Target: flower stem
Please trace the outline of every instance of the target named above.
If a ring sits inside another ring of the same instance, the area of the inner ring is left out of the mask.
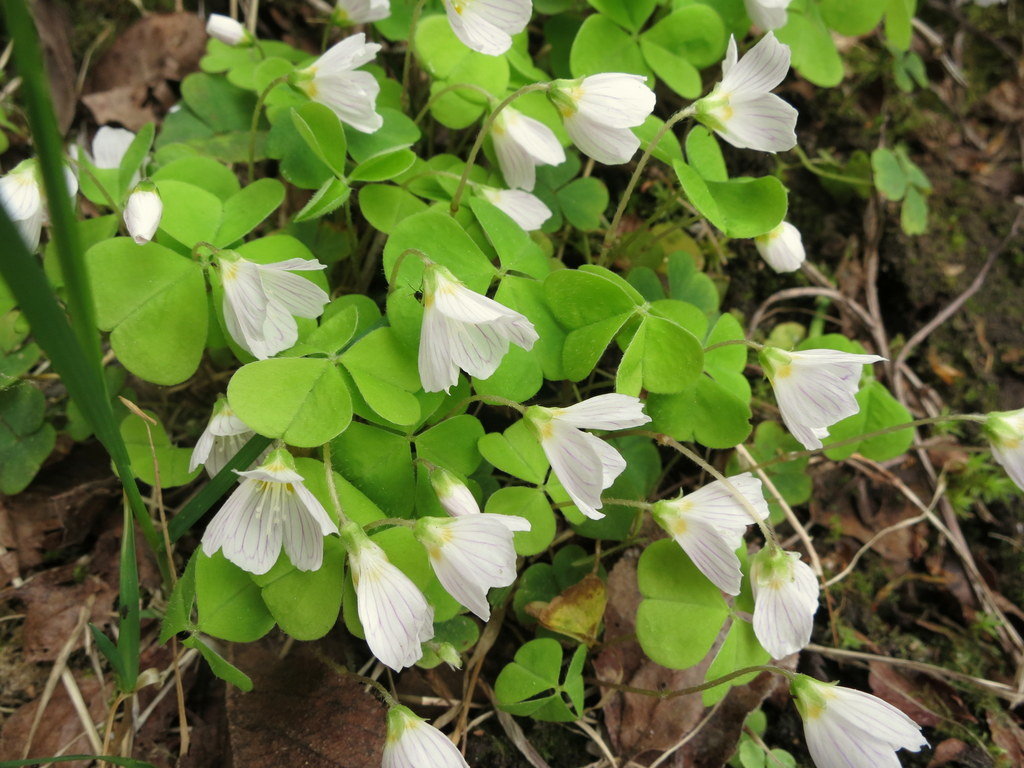
[[[407,256],[414,255],[429,264],[430,259],[422,250],[411,248],[403,251],[397,258],[393,266],[389,275],[389,280],[388,295],[392,292],[396,286],[396,282],[400,268]]]
[[[322,455],[326,476],[326,481],[332,505],[339,519],[339,527],[343,526],[349,521],[342,508],[338,494],[333,469],[331,449],[331,444],[329,441],[322,446]]]
[[[662,700],[700,693],[752,673],[767,672],[779,674],[791,679],[795,678],[795,673],[773,665],[756,665],[739,669],[721,677],[706,682],[700,685],[675,690],[653,689],[646,689],[602,680],[589,677],[588,682],[607,688],[626,693],[648,696]]]
[[[460,202],[476,159],[482,147],[484,141],[496,119],[504,109],[521,96],[531,92],[550,89],[550,83],[535,83],[521,87],[503,100],[492,110],[483,123],[470,152],[461,179],[451,202],[451,212],[453,216],[458,212]]]
[[[412,520],[400,518],[382,518],[371,522],[363,526],[364,531],[368,531],[385,526],[397,526],[411,528],[415,526],[416,522]]]
[[[338,663],[331,659],[321,650],[317,649],[314,653],[320,661],[341,676],[349,677],[353,678],[366,685],[373,688],[381,697],[389,708],[398,706],[398,702],[384,686],[378,681],[351,671],[343,665]]]
[[[744,345],[752,349],[758,350],[763,349],[764,345],[756,342],[744,339],[735,339],[731,340],[725,340],[708,346],[703,349],[705,354],[716,349],[723,347],[735,345]]]
[[[250,184],[254,181],[255,171],[255,160],[257,136],[259,121],[264,109],[266,99],[269,95],[277,86],[288,82],[288,76],[281,76],[272,81],[260,92],[252,115],[248,153],[248,180]]]
[[[410,80],[412,64],[412,57],[414,42],[414,38],[422,13],[426,0],[419,0],[414,8],[412,16],[407,44],[403,65],[402,86],[402,92],[401,99],[403,108],[408,107],[410,96]]]
[[[695,106],[691,105],[673,114],[664,124],[645,149],[633,173],[620,201],[604,239],[598,263],[603,264],[615,240],[621,219],[638,182],[655,149],[663,138],[677,123],[693,114]]]
[[[427,102],[415,117],[414,122],[418,125],[426,115],[429,110],[439,99],[448,94],[457,90],[472,90],[482,95],[487,98],[489,104],[493,106],[496,100],[492,94],[481,86],[471,83],[455,83],[440,89],[431,95]]]

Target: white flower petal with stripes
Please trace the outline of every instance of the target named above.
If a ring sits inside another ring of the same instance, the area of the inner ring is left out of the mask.
[[[723,77],[709,95],[695,103],[695,117],[734,146],[774,153],[791,149],[797,142],[795,130],[798,111],[771,91],[780,84],[788,72],[790,63],[790,49],[776,39],[770,31],[743,58],[738,58],[735,38],[731,38],[722,69]]]
[[[0,178],[0,202],[20,233],[23,241],[30,251],[34,251],[39,245],[43,225],[50,223],[43,185],[39,175],[38,165],[36,159],[28,159],[20,163],[8,173]],[[65,181],[71,198],[77,194],[78,187],[77,176],[65,165]]]
[[[382,20],[389,17],[391,12],[389,0],[337,0],[334,12],[331,20],[339,26],[364,24]]]
[[[817,449],[823,447],[822,438],[828,437],[828,427],[859,412],[859,405],[855,398],[859,385],[863,365],[885,360],[877,355],[846,353],[828,349],[815,349],[797,352],[788,352],[772,347],[766,347],[759,352],[759,359],[772,385],[784,423],[796,439],[808,449]]]
[[[788,18],[787,10],[791,0],[745,0],[746,11],[752,22],[763,30],[768,31],[780,28],[786,25]]]
[[[236,416],[224,398],[219,398],[208,423],[196,444],[190,460],[189,473],[203,465],[211,478],[219,473],[255,433],[240,419]]]
[[[371,62],[381,47],[378,43],[366,43],[365,33],[358,33],[342,40],[327,51],[310,66],[296,73],[296,84],[312,100],[323,104],[331,109],[341,121],[364,133],[375,133],[383,124],[383,119],[376,109],[376,102],[380,89],[379,83],[370,72],[354,71],[359,67]]]
[[[552,215],[551,210],[536,196],[528,192],[514,189],[510,190],[502,190],[489,187],[481,186],[480,191],[484,198],[501,210],[527,232],[539,230]]]
[[[608,394],[589,399],[566,408],[548,408],[533,406],[526,410],[525,419],[538,438],[554,473],[572,501],[583,514],[592,519],[601,519],[604,515],[599,510],[602,505],[601,494],[626,469],[626,462],[614,447],[597,436],[581,431],[587,428],[613,430],[639,426],[652,420],[643,411],[643,403],[638,398],[616,394]]]
[[[427,551],[431,565],[441,584],[450,595],[484,621],[490,619],[490,607],[487,600],[488,589],[508,586],[516,580],[516,554],[513,544],[513,531],[529,531],[531,526],[526,519],[513,516],[482,513],[448,518],[425,517],[418,520],[414,532]]]
[[[803,721],[806,745],[817,768],[898,768],[900,764],[896,752],[902,748],[915,753],[928,744],[917,724],[900,710],[879,698],[861,691],[823,683],[802,674],[792,682],[792,689]]]
[[[810,641],[814,618],[819,602],[819,585],[812,568],[801,560],[798,553],[766,549],[753,556],[751,567],[751,583],[755,604],[753,626],[758,641],[776,660],[803,649]]]
[[[529,351],[538,337],[533,325],[525,316],[469,289],[442,266],[430,263],[424,268],[423,297],[424,311],[418,359],[420,377],[425,391],[447,391],[458,382],[459,369],[477,378],[486,379],[495,373],[511,342]]]
[[[387,718],[387,733],[383,751],[382,768],[469,768],[455,744],[442,733],[404,706],[394,706],[389,710]]]
[[[479,505],[469,488],[461,480],[448,470],[438,467],[433,467],[428,474],[433,489],[442,507],[453,517],[480,514]]]
[[[507,107],[499,113],[492,126],[491,135],[495,151],[505,182],[509,188],[533,191],[536,181],[536,166],[543,165],[558,166],[566,161],[565,152],[554,132],[543,123],[527,116],[512,107]]]
[[[471,49],[490,56],[499,56],[508,51],[512,43],[512,35],[516,35],[526,27],[532,14],[532,0],[444,0],[444,5],[451,28],[459,39]]]
[[[748,473],[726,478],[736,494],[723,481],[714,481],[692,493],[669,501],[658,501],[652,508],[652,515],[662,528],[667,531],[686,553],[697,568],[716,586],[725,593],[736,596],[740,593],[742,580],[741,563],[735,551],[741,546],[747,526],[768,518],[769,510],[763,494],[761,481]]]
[[[640,75],[617,73],[604,73],[576,80],[559,80],[552,83],[548,92],[549,97],[561,114],[567,131],[578,148],[593,159],[606,164],[621,164],[629,161],[640,146],[640,141],[630,129],[642,125],[653,111],[656,99],[653,91],[645,84],[646,78]]]
[[[369,538],[357,524],[349,523],[342,529],[342,536],[347,548],[357,600],[357,610],[367,643],[374,656],[391,669],[397,672],[416,663],[423,655],[422,644],[431,640],[434,634],[433,621],[433,609],[417,586],[401,570],[391,563],[383,549]]]
[[[249,33],[240,22],[228,16],[217,14],[211,14],[208,19],[206,29],[208,35],[229,46],[234,46],[250,39]]]
[[[1024,408],[1014,411],[989,413],[984,423],[984,430],[989,442],[993,457],[1004,469],[1018,487],[1024,491]]]
[[[338,529],[321,504],[305,486],[302,477],[294,468],[294,462],[285,450],[276,450],[268,457],[265,463],[253,470],[236,472],[242,479],[239,486],[218,511],[204,533],[202,547],[205,554],[211,556],[221,549],[227,559],[242,569],[255,574],[264,574],[276,563],[282,547],[297,570],[308,571],[317,570],[322,566],[324,536],[338,533]]]
[[[787,222],[782,222],[774,230],[755,238],[755,245],[760,255],[776,273],[792,272],[800,268],[805,260],[806,256],[800,231],[794,226]]]
[[[298,337],[298,329],[294,317],[317,318],[330,298],[326,292],[309,280],[291,273],[295,271],[316,271],[325,269],[325,265],[314,260],[294,259],[268,264],[259,264],[223,250],[218,257],[224,294],[223,314],[227,330],[238,345],[259,359],[266,359],[294,345]]]
[[[151,241],[159,227],[163,211],[163,204],[156,186],[149,182],[142,182],[134,190],[129,197],[124,210],[123,217],[127,229],[136,244],[144,244]]]

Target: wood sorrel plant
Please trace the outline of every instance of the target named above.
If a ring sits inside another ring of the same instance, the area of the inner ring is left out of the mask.
[[[653,661],[677,670],[699,664],[727,631],[702,685],[688,691],[712,701],[759,670],[790,676],[818,767],[838,765],[833,752],[859,733],[871,759],[849,753],[842,765],[873,766],[923,744],[916,725],[874,697],[798,677],[767,662],[807,646],[819,602],[817,578],[798,553],[782,549],[762,481],[814,452],[885,460],[907,451],[916,423],[867,366],[881,360],[852,339],[818,334],[787,350],[755,343],[687,253],[670,253],[663,263],[617,271],[607,268],[631,251],[618,225],[650,160],[669,165],[691,210],[730,238],[752,238],[773,269],[791,272],[805,259],[799,233],[785,221],[788,191],[780,177],[730,177],[718,138],[746,151],[782,152],[796,145],[797,110],[771,91],[786,77],[794,44],[809,80],[834,85],[833,48],[810,45],[786,24],[786,3],[747,0],[747,13],[762,27],[780,28],[743,43],[751,24],[735,3],[681,4],[601,0],[572,40],[569,58],[531,58],[530,0],[341,1],[330,17],[342,36],[318,58],[278,41],[258,39],[231,18],[212,17],[202,71],[184,79],[181,108],[135,135],[105,133],[71,155],[81,193],[105,214],[79,222],[52,221],[86,247],[83,277],[65,267],[71,316],[83,338],[102,330],[117,363],[142,382],[173,387],[221,371],[227,383],[194,450],[173,445],[159,423],[149,446],[132,415],[111,435],[108,393],[74,384],[78,356],[57,354],[74,339],[49,337],[31,283],[5,265],[4,278],[61,372],[85,416],[112,453],[128,489],[136,475],[165,489],[193,483],[204,465],[211,479],[163,531],[172,542],[194,526],[202,541],[170,593],[161,634],[199,649],[217,675],[245,688],[251,683],[200,638],[253,642],[276,626],[297,640],[316,640],[340,622],[390,669],[436,665],[472,647],[493,605],[543,603],[558,593],[517,576],[518,558],[551,550],[559,529],[587,539],[641,546],[636,638]],[[550,626],[578,642],[563,670],[563,646],[549,637],[526,642],[494,682],[498,704],[513,714],[563,722],[582,716],[587,645],[596,642],[600,613],[586,626]],[[63,159],[40,141],[48,185],[30,160],[0,180],[6,227],[35,251]],[[382,691],[391,709],[384,765],[405,768],[429,752],[438,766],[465,765],[449,742]],[[769,420],[756,425],[755,447],[766,475],[734,461],[724,473],[700,454],[739,446],[753,433],[748,349],[755,348],[788,432]],[[890,36],[908,35],[911,2],[865,2],[857,15],[825,0],[792,3],[790,18],[818,18],[839,32],[885,16]],[[1019,413],[950,417],[984,422],[997,459],[1020,484],[1024,475],[1024,419]],[[597,568],[576,545],[552,553],[554,581],[566,588]],[[643,150],[611,220],[600,165],[629,163]],[[714,478],[702,487],[670,495],[688,463]],[[151,547],[168,555],[135,491],[128,493]],[[673,113],[659,107],[655,83],[688,101]],[[637,534],[647,514],[670,536],[648,543]],[[721,80],[705,94],[698,70],[721,63]],[[124,665],[124,652],[104,638],[111,663]],[[124,672],[123,692],[132,693],[135,675]],[[139,605],[129,583],[121,599]]]

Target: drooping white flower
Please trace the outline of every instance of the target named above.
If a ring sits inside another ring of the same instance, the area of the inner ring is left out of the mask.
[[[902,748],[915,753],[928,743],[917,724],[899,709],[868,693],[818,681],[805,675],[798,675],[792,682],[791,689],[803,720],[806,745],[817,768],[898,768],[900,763],[895,753]]]
[[[511,107],[507,107],[499,113],[492,126],[491,135],[496,156],[508,188],[532,191],[536,182],[536,165],[558,166],[565,162],[565,152],[553,131],[543,123],[527,116]]]
[[[794,226],[787,222],[782,222],[776,228],[765,234],[755,238],[755,245],[760,255],[774,271],[780,273],[791,272],[799,269],[805,260],[806,256],[800,231]]]
[[[799,553],[768,548],[755,555],[751,564],[751,583],[755,604],[753,626],[758,641],[776,660],[803,649],[809,643],[819,599],[819,585],[812,569],[800,559]]]
[[[451,516],[456,517],[479,514],[481,511],[477,502],[469,488],[457,477],[446,469],[438,467],[431,467],[429,474],[431,485],[441,505]]]
[[[255,433],[241,420],[237,417],[224,398],[219,398],[209,420],[194,449],[190,461],[189,472],[193,471],[202,464],[211,478],[219,473]]]
[[[492,56],[502,55],[512,46],[511,36],[519,33],[525,28],[532,14],[532,0],[443,0],[449,22],[455,34],[467,47],[484,54]]]
[[[448,269],[433,263],[425,265],[423,281],[423,298],[424,310],[418,360],[421,380],[425,391],[447,391],[458,382],[459,368],[477,378],[486,379],[495,373],[511,342],[529,351],[539,336],[532,324],[525,316],[467,288]]]
[[[1020,489],[1024,491],[1024,408],[1014,411],[989,413],[984,423],[984,430],[988,438],[993,456]]]
[[[354,71],[359,67],[370,62],[381,48],[379,44],[366,42],[365,34],[359,33],[342,40],[333,46],[311,65],[295,73],[295,85],[307,94],[310,99],[331,108],[341,121],[364,133],[373,133],[383,125],[383,119],[376,109],[376,102],[381,86],[370,72]]]
[[[28,159],[20,163],[7,174],[0,178],[0,202],[20,233],[23,241],[30,251],[34,251],[39,245],[43,225],[49,223],[49,215],[44,190],[36,159]],[[77,176],[65,165],[65,180],[70,196],[74,197],[78,189]]]
[[[551,210],[536,196],[528,192],[516,189],[502,190],[480,185],[479,189],[483,197],[505,213],[527,232],[539,230],[552,215]]]
[[[271,453],[262,465],[253,470],[236,472],[242,479],[239,486],[218,511],[204,533],[202,544],[204,553],[210,557],[220,549],[226,558],[242,569],[255,574],[263,574],[270,570],[278,559],[282,546],[294,566],[301,571],[317,570],[322,566],[324,536],[338,533],[338,529],[321,504],[305,486],[302,476],[294,469],[294,462],[286,450],[278,449]]]
[[[645,84],[646,78],[640,75],[617,73],[604,73],[576,80],[557,80],[552,83],[548,92],[550,99],[562,115],[567,132],[578,148],[593,159],[606,164],[621,164],[629,161],[640,146],[640,141],[630,129],[642,125],[654,109],[656,99],[653,91]]]
[[[454,743],[438,730],[404,706],[394,706],[388,711],[386,740],[383,751],[382,768],[470,768]]]
[[[490,619],[490,607],[487,600],[487,593],[490,588],[508,586],[516,580],[516,554],[513,544],[513,531],[530,531],[531,525],[526,519],[514,516],[480,513],[447,518],[425,517],[418,519],[414,531],[416,538],[424,545],[435,573],[445,590],[485,622]]]
[[[382,20],[388,17],[391,12],[389,0],[337,0],[331,19],[333,23],[339,26],[344,26],[364,24]]]
[[[383,549],[369,538],[356,523],[349,523],[342,527],[342,538],[348,552],[349,563],[356,592],[358,614],[368,644],[375,657],[394,671],[399,671],[417,662],[423,655],[422,645],[433,637],[433,609],[417,586],[399,569],[389,561]]]
[[[161,198],[154,183],[147,181],[142,181],[134,190],[129,197],[125,207],[123,217],[129,234],[137,244],[144,244],[150,242],[158,228],[162,217],[163,207]]]
[[[229,46],[235,46],[241,43],[251,41],[251,36],[244,26],[237,20],[221,14],[211,14],[208,19],[206,30],[208,35]]]
[[[722,481],[714,481],[692,493],[673,500],[655,502],[651,511],[654,518],[674,539],[687,554],[695,565],[714,585],[731,596],[740,594],[742,577],[741,564],[736,552],[741,545],[747,526],[768,518],[769,510],[763,494],[761,481],[749,473],[726,478],[746,504]]]
[[[787,352],[774,347],[764,347],[759,354],[760,361],[772,385],[784,423],[796,439],[808,449],[817,449],[823,447],[822,438],[828,437],[828,427],[859,412],[859,405],[855,398],[858,388],[863,365],[885,360],[877,355],[853,354],[827,349],[815,349],[797,352]]]
[[[790,63],[790,48],[776,39],[770,32],[739,60],[735,38],[731,38],[722,68],[723,77],[709,95],[695,103],[695,117],[735,147],[775,153],[791,149],[797,143],[795,128],[798,115],[797,110],[771,91],[780,84],[788,72]]]
[[[93,139],[89,159],[96,168],[103,169],[119,169],[122,160],[129,147],[135,138],[136,134],[128,129],[104,125],[98,129]]]
[[[294,317],[317,318],[330,298],[326,292],[312,282],[291,272],[324,270],[326,266],[315,260],[294,259],[268,264],[258,264],[229,251],[221,251],[218,256],[225,299],[223,309],[226,329],[237,344],[259,359],[266,359],[294,345],[297,341],[298,331]]]
[[[605,516],[599,510],[603,503],[600,495],[626,469],[626,461],[617,450],[604,440],[583,430],[588,429],[615,430],[636,427],[652,420],[643,411],[643,403],[636,397],[618,394],[607,394],[588,399],[567,408],[549,408],[534,406],[527,408],[524,417],[537,436],[557,478],[580,512],[592,519],[599,519]]]
[[[766,31],[777,29],[787,25],[787,8],[792,0],[745,0],[746,12],[755,25]]]

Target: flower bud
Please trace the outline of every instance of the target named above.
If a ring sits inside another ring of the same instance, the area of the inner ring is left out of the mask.
[[[147,180],[138,184],[129,197],[123,213],[124,221],[130,235],[137,244],[146,244],[153,238],[159,226],[161,220],[163,209],[162,201],[155,185]]]
[[[230,17],[219,14],[211,14],[207,22],[206,31],[208,35],[229,46],[235,46],[250,40],[251,36],[240,22]]]

